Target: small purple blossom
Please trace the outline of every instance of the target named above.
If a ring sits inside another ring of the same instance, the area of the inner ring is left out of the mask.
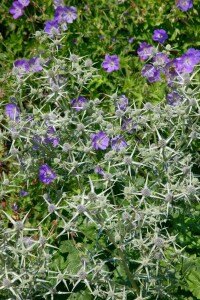
[[[24,59],[18,59],[20,60],[16,60],[14,63],[14,73],[17,75],[21,76],[30,71],[30,66],[28,61]]]
[[[125,95],[121,95],[117,101],[116,102],[116,108],[120,110],[125,111],[128,105],[128,99]]]
[[[87,103],[87,100],[82,96],[77,97],[79,98],[74,98],[71,103],[71,106],[77,111],[79,111],[83,109],[85,103]]]
[[[159,70],[154,66],[150,64],[146,64],[142,69],[142,75],[145,77],[147,77],[149,82],[155,82],[160,80],[161,79],[160,76],[160,70]]]
[[[47,144],[51,144],[55,147],[59,144],[59,140],[56,136],[56,132],[53,127],[50,127],[47,129],[47,133],[45,138],[44,141]]]
[[[153,33],[152,38],[153,40],[158,42],[162,44],[164,43],[167,38],[168,40],[168,35],[164,29],[156,29],[158,30],[154,30],[154,35]]]
[[[100,166],[97,165],[94,170],[96,174],[102,175],[103,176],[105,174],[103,170]]]
[[[52,37],[59,34],[60,32],[59,24],[58,24],[57,20],[49,20],[44,23],[46,24],[44,30],[47,34],[48,33],[49,36]]]
[[[132,118],[125,118],[123,123],[122,125],[122,129],[127,131],[128,133],[132,133],[134,128],[135,129],[137,128],[137,124],[133,122]]]
[[[193,1],[191,0],[176,0],[176,6],[183,11],[186,11],[193,7]]]
[[[19,121],[19,117],[20,111],[19,107],[14,103],[10,103],[6,105],[5,108],[5,114],[11,119],[16,120],[14,121]]]
[[[34,145],[33,146],[33,150],[38,150],[39,149],[38,144],[39,146],[42,142],[42,138],[38,135],[35,135],[33,138]]]
[[[24,12],[23,9],[23,7],[21,3],[17,1],[15,1],[12,3],[12,7],[10,8],[10,12],[13,16],[14,19],[16,19],[22,16]]]
[[[17,212],[18,211],[18,207],[17,203],[14,203],[12,206],[13,211]]]
[[[18,0],[19,3],[24,7],[28,6],[30,4],[30,0]]]
[[[112,149],[117,151],[117,152],[121,150],[123,148],[127,147],[127,144],[125,140],[122,136],[117,136],[111,139],[111,145]]]
[[[146,43],[146,42],[142,42],[144,43],[141,43],[139,49],[137,51],[138,56],[143,60],[145,60],[151,57],[152,56],[152,52],[154,48],[152,45]]]
[[[41,166],[39,172],[39,180],[44,183],[47,184],[49,184],[55,179],[56,175],[48,165],[49,164],[45,164]]]
[[[120,58],[116,55],[105,55],[105,59],[102,64],[103,69],[109,73],[115,71],[115,70],[119,70],[120,66]]]
[[[23,197],[29,196],[28,195],[29,193],[27,191],[23,190],[20,191],[20,196]]]
[[[98,132],[97,134],[93,134],[92,137],[92,144],[93,148],[97,150],[100,149],[104,150],[108,147],[109,143],[109,138],[105,132]]]
[[[182,100],[182,97],[178,92],[174,91],[170,92],[172,93],[167,94],[167,100],[168,104],[172,106],[176,106],[179,105]]]
[[[29,63],[30,69],[34,72],[39,72],[43,70],[43,69],[39,62],[40,60],[40,59],[36,57],[32,57],[34,58],[29,59]]]

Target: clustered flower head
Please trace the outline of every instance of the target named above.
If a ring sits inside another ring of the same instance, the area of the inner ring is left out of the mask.
[[[182,11],[186,11],[193,7],[193,0],[176,0],[176,6],[182,10]]]
[[[24,14],[24,8],[28,6],[30,2],[30,0],[17,0],[19,1],[15,1],[12,3],[12,7],[10,8],[10,12],[13,16],[14,19],[16,19],[20,17]]]
[[[200,61],[200,51],[193,48],[188,49],[188,51],[180,57],[170,60],[167,54],[157,51],[153,51],[153,47],[145,42],[142,42],[137,52],[139,56],[142,60],[146,60],[152,58],[152,64],[148,63],[143,66],[142,71],[142,75],[147,78],[149,82],[155,82],[161,80],[161,73],[163,73],[168,80],[168,84],[169,82],[180,74],[191,73],[193,72],[194,68]],[[152,36],[152,39],[162,44],[169,37],[164,29],[157,29]]]
[[[120,69],[120,58],[116,55],[105,55],[105,59],[102,64],[103,67],[106,72],[110,73],[114,71],[116,71]]]
[[[14,63],[14,67],[13,71],[15,75],[22,76],[25,74],[31,72],[29,71],[35,72],[39,72],[43,70],[43,68],[40,61],[40,58],[34,57],[28,60],[24,59],[22,59],[16,60]]]
[[[55,8],[56,8],[53,20],[50,20],[46,21],[44,31],[51,37],[53,37],[59,34],[60,32],[60,27],[64,31],[68,29],[67,24],[69,23],[73,23],[73,21],[77,19],[77,9],[73,6],[68,7],[70,6],[57,5],[58,3],[57,1],[55,5],[54,3]]]

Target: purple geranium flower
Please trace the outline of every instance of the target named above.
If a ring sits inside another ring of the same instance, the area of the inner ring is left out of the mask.
[[[35,57],[31,58],[29,61],[29,65],[32,71],[35,72],[39,72],[43,70],[43,69],[39,62],[40,61],[39,58]]]
[[[172,106],[176,106],[182,101],[182,97],[178,92],[174,91],[170,92],[172,93],[167,94],[167,100],[168,104]]]
[[[192,73],[196,64],[198,64],[200,60],[200,57],[194,55],[193,53],[190,54],[186,53],[188,54],[183,54],[181,57],[176,59],[176,67],[178,72],[181,73]]]
[[[51,144],[55,147],[59,144],[59,140],[56,136],[56,132],[53,127],[50,127],[47,129],[47,133],[45,138],[44,141],[47,144]]]
[[[193,7],[193,1],[191,0],[176,0],[176,6],[182,10],[182,11],[186,11],[191,8]]]
[[[146,42],[142,42],[144,43],[141,43],[139,49],[137,51],[138,56],[143,60],[145,60],[151,57],[152,56],[152,52],[154,48],[152,45],[146,43]]]
[[[66,15],[65,8],[60,6],[58,6],[55,12],[54,16],[54,20],[56,20],[60,25],[61,23],[62,28],[65,30],[67,29],[66,20]]]
[[[13,16],[14,19],[16,19],[23,15],[23,13],[24,13],[22,4],[17,1],[15,1],[12,3],[12,7],[10,8],[10,12]]]
[[[121,95],[117,101],[116,102],[116,108],[120,110],[125,111],[128,105],[128,97],[127,99],[125,95]]]
[[[120,66],[120,58],[116,55],[111,55],[113,56],[107,55],[105,55],[105,59],[102,64],[102,65],[104,69],[105,70],[109,73],[115,71],[115,70],[119,70]]]
[[[167,55],[163,53],[158,53],[158,55],[157,53],[153,59],[153,63],[154,61],[155,65],[163,67],[164,66],[169,62],[169,59]]]
[[[26,74],[24,73],[28,73],[30,70],[29,62],[28,61],[24,59],[19,59],[21,60],[16,60],[14,63],[14,70],[15,74],[20,76]]]
[[[82,96],[77,97],[79,98],[74,98],[72,101],[71,106],[77,111],[79,111],[83,109],[85,103],[87,103],[87,100]]]
[[[52,170],[47,164],[45,164],[41,166],[39,172],[39,180],[44,183],[47,184],[49,184],[55,179],[56,175]]]
[[[145,77],[147,77],[149,82],[155,82],[161,79],[160,76],[160,70],[159,70],[154,66],[153,66],[150,64],[146,64],[142,69],[142,75]]]
[[[122,136],[117,136],[111,139],[111,145],[112,149],[116,150],[117,152],[121,150],[123,148],[127,147],[127,144],[125,140]]]
[[[63,7],[62,6],[58,6],[56,9],[55,15],[54,16],[54,20],[56,20],[59,24],[68,23],[73,23],[73,22],[77,17],[77,11],[75,7],[71,6],[72,7],[67,6]]]
[[[60,32],[59,24],[58,24],[57,20],[50,20],[46,21],[45,25],[46,23],[46,25],[44,29],[45,32],[49,34],[50,37],[53,37],[54,35],[58,35]]]
[[[97,165],[94,170],[96,174],[102,175],[103,176],[105,174],[103,170],[100,166]]]
[[[28,6],[30,4],[30,0],[18,0],[19,3],[24,7]]]
[[[164,29],[156,29],[158,30],[154,30],[154,35],[153,33],[152,38],[153,40],[158,42],[162,44],[162,43],[166,42],[165,41],[168,37],[168,35]]]
[[[109,143],[109,138],[105,132],[98,132],[97,134],[93,134],[92,137],[92,144],[93,148],[97,150],[100,149],[104,150],[108,147]]]
[[[122,129],[127,131],[128,133],[132,133],[134,128],[135,129],[137,128],[137,124],[134,123],[132,119],[133,118],[125,118],[123,123],[122,125]]]
[[[16,121],[19,121],[19,117],[20,111],[19,107],[14,103],[10,103],[6,105],[5,108],[5,114],[12,119]]]

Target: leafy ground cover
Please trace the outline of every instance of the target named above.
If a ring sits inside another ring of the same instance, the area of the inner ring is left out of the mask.
[[[200,299],[199,255],[200,241],[199,167],[200,163],[199,86],[199,64],[200,60],[199,21],[200,2],[190,0],[164,1],[121,1],[117,0],[77,1],[31,1],[27,0],[9,1],[3,0],[0,5],[1,19],[1,49],[0,160],[1,196],[0,267],[0,299],[138,299]]]

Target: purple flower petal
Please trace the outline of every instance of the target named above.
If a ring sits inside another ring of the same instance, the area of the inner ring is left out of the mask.
[[[93,134],[92,137],[92,144],[93,148],[97,150],[100,149],[104,150],[108,147],[109,143],[109,138],[105,132],[98,132],[97,134]]]
[[[115,71],[115,70],[119,70],[120,66],[120,58],[116,55],[108,56],[110,55],[105,55],[105,59],[102,64],[102,66],[104,69],[105,70],[109,73]]]
[[[123,148],[127,147],[127,144],[125,140],[122,136],[117,136],[111,139],[111,145],[112,149],[117,151],[117,152],[121,150]]]
[[[153,33],[152,38],[155,42],[156,41],[160,43],[163,44],[168,37],[168,35],[165,30],[161,29],[156,29],[158,30],[154,30],[154,35]]]
[[[10,103],[6,105],[5,108],[5,114],[11,119],[16,120],[14,121],[19,121],[19,117],[18,117],[20,113],[20,110],[18,106],[14,103]]]
[[[23,6],[20,2],[16,1],[15,0],[12,4],[12,7],[10,8],[10,12],[13,16],[14,19],[16,19],[23,15],[24,11],[23,10],[24,7]]]
[[[182,11],[186,11],[193,7],[193,1],[191,0],[176,0],[176,6],[182,10]]]
[[[41,166],[39,172],[39,180],[44,183],[46,184],[50,184],[56,177],[56,175],[52,170],[47,164],[45,164]]]
[[[82,110],[85,103],[87,103],[87,100],[82,96],[77,97],[79,98],[74,98],[72,101],[71,106],[77,111],[78,111]]]

